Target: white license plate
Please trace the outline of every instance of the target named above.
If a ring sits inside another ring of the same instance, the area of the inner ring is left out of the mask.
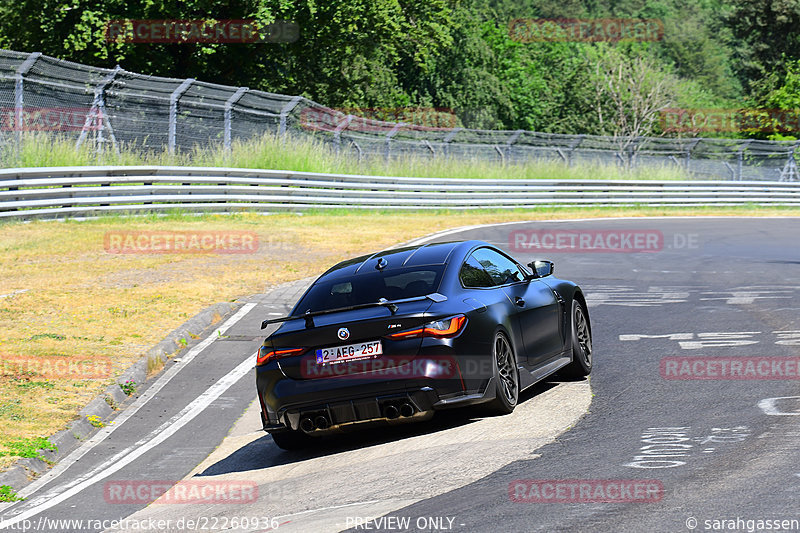
[[[355,344],[319,349],[316,350],[316,355],[317,363],[322,365],[342,362],[350,360],[366,358],[382,354],[382,346],[381,341],[372,341]]]

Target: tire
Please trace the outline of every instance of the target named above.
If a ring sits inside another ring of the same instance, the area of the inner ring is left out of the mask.
[[[518,402],[519,394],[519,372],[516,362],[516,358],[512,347],[506,335],[501,332],[497,332],[494,338],[492,355],[495,368],[495,374],[498,378],[496,382],[496,394],[494,399],[486,405],[486,410],[491,414],[499,415],[510,414],[515,408]]]
[[[573,300],[572,305],[571,336],[572,334],[572,362],[563,369],[560,373],[565,377],[575,379],[580,379],[590,374],[592,369],[592,348],[591,331],[588,316],[583,305],[578,300]]]
[[[270,434],[273,440],[278,447],[284,450],[290,451],[303,449],[309,445],[310,437],[301,432],[289,429],[271,432]]]

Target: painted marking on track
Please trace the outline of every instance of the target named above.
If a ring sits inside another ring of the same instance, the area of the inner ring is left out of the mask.
[[[700,301],[723,300],[730,305],[747,305],[752,304],[758,299],[789,299],[793,297],[789,295],[782,296],[773,294],[776,292],[785,294],[793,291],[785,290],[757,291],[745,290],[736,290],[732,291],[720,291],[731,295],[729,296],[700,297]],[[704,292],[703,294],[715,295],[721,293],[715,292]]]
[[[762,339],[754,339],[755,336],[766,336],[769,332],[752,331],[748,332],[727,332],[673,333],[655,334],[618,334],[619,341],[659,340],[676,341],[682,349],[691,350],[704,348],[735,347],[745,346],[762,343]],[[800,346],[800,330],[777,330],[770,333],[777,338],[773,344],[784,346]]]
[[[652,307],[667,304],[674,304],[687,303],[691,300],[704,301],[722,301],[727,305],[748,305],[763,300],[794,299],[797,288],[771,288],[737,289],[731,291],[713,292],[701,292],[695,288],[683,286],[650,286],[646,289],[635,286],[612,286],[601,285],[590,287],[587,299],[590,306],[608,305],[630,307]]]
[[[782,400],[800,400],[800,396],[788,396],[786,397],[782,397],[768,398],[760,400],[757,405],[766,415],[775,416],[800,416],[800,411],[789,412],[783,411],[775,404]]]
[[[218,335],[212,334],[188,351],[180,360],[181,364],[172,366],[145,391],[136,401],[115,419],[113,425],[107,425],[77,449],[64,458],[52,469],[18,493],[22,498],[27,498],[45,485],[59,476],[109,436],[125,422],[133,416],[144,406],[174,378],[180,370],[186,366],[198,355],[252,310],[256,306],[255,302],[246,304],[217,329]]]
[[[649,286],[646,292],[634,286],[599,286],[591,288],[587,296],[587,301],[590,306],[609,305],[632,307],[650,307],[665,304],[685,303],[689,301],[690,291],[682,287]]]
[[[692,427],[662,427],[648,428],[642,433],[640,441],[642,445],[635,456],[633,461],[622,465],[627,467],[643,469],[659,469],[679,467],[687,464],[693,456],[696,451],[706,454],[716,453],[717,447],[703,446],[709,443],[724,444],[737,443],[746,440],[751,434],[750,428],[743,426],[729,427],[723,428],[713,427],[702,436],[692,437]],[[698,445],[704,447],[698,450]]]
[[[706,275],[717,274],[729,274],[740,273],[735,271],[724,271],[702,270],[704,271],[693,270],[689,271],[685,270],[665,270],[643,269],[634,268],[630,271],[637,273],[656,273],[671,274],[673,273],[685,275],[686,274],[702,274]]]
[[[180,412],[144,438],[97,466],[91,471],[68,484],[66,490],[40,496],[31,502],[34,507],[0,523],[0,529],[9,528],[22,521],[28,519],[61,503],[91,486],[117,472],[171,437],[195,418],[213,402],[254,368],[255,352],[189,404]]]

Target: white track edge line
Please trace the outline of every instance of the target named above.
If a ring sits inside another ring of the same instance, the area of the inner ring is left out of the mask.
[[[38,514],[63,502],[87,488],[117,472],[160,444],[176,433],[195,418],[220,396],[254,368],[254,358],[250,354],[247,359],[218,381],[192,402],[181,412],[179,417],[174,423],[170,419],[168,427],[160,427],[132,446],[108,460],[93,471],[79,479],[79,483],[67,490],[47,499],[42,503],[8,520],[0,522],[0,529],[9,528],[20,522]]]
[[[212,333],[183,356],[180,364],[173,366],[159,378],[129,407],[113,420],[114,424],[106,426],[77,449],[72,452],[49,471],[35,481],[18,492],[20,497],[27,498],[48,483],[59,476],[109,436],[126,421],[133,416],[159,392],[190,362],[217,339]],[[223,334],[253,309],[257,305],[254,303],[246,304],[214,332],[219,335]]]

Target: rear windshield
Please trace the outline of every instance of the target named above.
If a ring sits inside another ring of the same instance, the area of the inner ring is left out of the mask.
[[[314,312],[375,302],[382,298],[393,300],[423,296],[437,291],[445,265],[435,265],[405,269],[394,269],[386,272],[374,271],[355,275],[348,279],[319,280],[295,307],[295,314],[301,314],[309,311]]]

